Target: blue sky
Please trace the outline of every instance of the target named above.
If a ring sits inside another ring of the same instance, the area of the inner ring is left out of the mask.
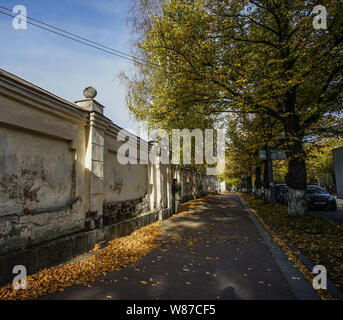
[[[85,87],[92,86],[96,88],[98,92],[97,101],[106,106],[105,115],[115,123],[125,128],[138,129],[138,124],[129,117],[129,113],[125,105],[125,98],[126,90],[118,76],[123,71],[127,73],[134,72],[131,62],[122,59],[53,34],[28,24],[27,30],[15,30],[12,26],[12,18],[0,14],[0,37],[2,43],[0,53],[0,67],[61,97],[73,102],[84,98],[82,92]],[[0,0],[0,5],[11,9],[16,5],[24,5],[27,9],[27,15],[65,30],[124,52],[130,52],[130,30],[127,23],[129,0],[6,0]]]

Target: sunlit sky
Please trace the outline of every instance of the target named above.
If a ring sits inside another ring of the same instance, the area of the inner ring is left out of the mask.
[[[0,36],[1,40],[0,59],[0,68],[12,73],[61,97],[72,102],[83,99],[83,89],[88,86],[94,86],[98,92],[96,100],[105,106],[105,115],[118,125],[128,129],[137,129],[138,125],[135,121],[130,119],[125,103],[126,90],[118,75],[122,72],[134,72],[132,63],[123,59],[108,54],[53,34],[30,25],[27,26],[27,30],[15,30],[12,25],[13,18],[0,14]],[[127,21],[129,0],[123,0],[0,0],[0,5],[12,9],[17,5],[24,5],[27,9],[28,16],[44,22],[115,49],[130,53],[130,31]]]

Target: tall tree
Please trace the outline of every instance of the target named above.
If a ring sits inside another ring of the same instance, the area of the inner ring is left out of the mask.
[[[179,126],[184,120],[186,124],[205,116],[215,120],[220,114],[251,114],[260,119],[269,119],[276,144],[282,145],[288,156],[288,184],[291,197],[289,204],[289,213],[293,215],[303,214],[306,207],[304,199],[306,183],[306,171],[304,142],[320,131],[330,130],[330,126],[320,126],[329,117],[337,117],[342,110],[343,66],[343,5],[341,0],[306,1],[294,0],[192,0],[159,1],[160,11],[152,16],[150,26],[138,42],[139,51],[149,61],[150,67],[140,66],[140,73],[129,82],[128,105],[135,116],[166,127]],[[326,29],[315,29],[312,22],[315,17],[311,11],[319,4],[325,7],[328,13]]]

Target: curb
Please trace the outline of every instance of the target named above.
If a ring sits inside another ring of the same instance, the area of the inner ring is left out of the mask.
[[[299,259],[309,270],[313,270],[314,266],[314,265],[309,259],[305,257],[297,247],[284,238],[282,234],[276,229],[274,225],[262,218],[261,219],[277,234],[278,234],[291,250]],[[334,285],[332,281],[328,278],[327,279],[327,290],[330,295],[335,299],[339,300],[343,300],[343,295]],[[249,210],[249,216],[255,218],[258,223],[262,226],[265,231],[269,233],[261,224],[256,218],[252,212],[251,211],[250,207],[246,205],[245,201],[239,196],[244,207]],[[299,254],[295,254],[295,252],[299,252]],[[276,245],[276,243],[273,244]]]
[[[320,296],[316,292],[306,279],[299,269],[295,267],[281,247],[277,243],[273,242],[273,238],[265,227],[261,223],[253,213],[252,214],[251,208],[247,206],[247,205],[240,195],[239,197],[243,206],[248,213],[251,219],[259,232],[277,264],[283,272],[282,272],[286,280],[294,294],[297,300],[321,300]],[[300,281],[293,278],[299,279],[300,277]]]

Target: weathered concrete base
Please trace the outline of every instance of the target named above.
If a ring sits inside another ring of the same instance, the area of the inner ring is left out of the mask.
[[[19,249],[38,245],[43,242],[44,242],[73,233],[80,231],[84,229],[84,222],[82,218],[82,212],[80,209],[82,205],[82,199],[78,197],[65,206],[48,210],[43,210],[43,212],[32,211],[26,214],[22,213],[9,216],[0,217],[0,256]],[[5,224],[8,228],[3,228]]]
[[[111,225],[106,226],[100,231],[102,232],[101,237],[101,241],[109,241],[116,238],[126,236],[130,234],[134,231],[159,220],[164,220],[168,219],[171,215],[171,209],[165,209],[163,210],[156,210],[148,213],[142,214],[138,216],[128,220]]]
[[[307,206],[307,202],[305,198],[306,194],[306,190],[298,190],[288,187],[288,194],[287,192],[288,198],[288,214],[291,216],[304,215],[308,210]]]
[[[100,229],[76,233],[71,235],[53,240],[47,243],[43,243],[31,249],[19,250],[0,256],[0,265],[1,269],[0,276],[0,285],[5,285],[12,282],[16,275],[12,273],[13,267],[17,265],[25,265],[28,274],[32,274],[44,268],[50,267],[59,264],[84,253],[92,249],[98,243],[129,235],[134,231],[159,220],[163,220],[168,219],[171,215],[171,209],[163,209],[145,213],[131,219],[114,224],[106,226]]]

